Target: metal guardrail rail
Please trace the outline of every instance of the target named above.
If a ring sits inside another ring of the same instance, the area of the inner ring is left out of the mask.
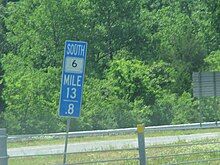
[[[165,131],[172,130],[188,130],[195,129],[214,128],[220,128],[220,121],[216,122],[209,122],[201,123],[185,124],[173,125],[153,126],[145,127],[145,132]],[[87,131],[69,132],[69,137],[78,137],[93,136],[106,135],[110,135],[129,134],[136,133],[137,128],[124,128],[122,129],[117,129],[101,130]],[[63,133],[57,133],[43,134],[39,134],[19,135],[12,135],[8,136],[8,142],[15,141],[21,141],[37,139],[52,138],[64,138],[66,134],[65,132],[61,132]]]
[[[111,149],[96,151],[90,151],[71,153],[67,154],[79,154],[77,153],[83,154],[104,152],[131,151],[139,151],[139,157],[134,156],[134,157],[117,158],[113,159],[90,161],[80,162],[76,162],[73,164],[88,164],[113,162],[124,161],[136,161],[140,162],[140,165],[145,165],[151,162],[155,159],[164,159],[168,157],[181,157],[189,155],[209,154],[212,153],[216,154],[220,154],[220,150],[216,149],[213,149],[205,151],[201,151],[187,152],[179,153],[159,154],[160,152],[156,153],[160,155],[148,155],[149,150],[161,149],[166,148],[171,148],[188,147],[198,145],[219,145],[220,141],[208,142],[204,142],[190,143],[190,142],[183,144],[163,144],[159,145],[145,146],[144,141],[145,143],[144,133],[153,132],[164,131],[187,130],[197,129],[212,128],[220,128],[220,121],[216,122],[196,123],[190,124],[170,125],[156,126],[144,127],[142,124],[141,127],[134,128],[116,129],[104,130],[88,131],[70,132],[68,137],[76,137],[95,136],[128,134],[138,134],[138,148],[131,148]],[[53,138],[64,138],[66,133],[51,133],[49,134],[42,134],[22,135],[18,135],[8,136],[8,141],[22,141],[38,139]],[[220,160],[217,156],[217,158],[210,158],[202,160],[203,159],[197,160],[191,160],[180,162],[174,163],[176,162],[171,162],[168,164],[187,164],[201,162],[205,162],[218,161]],[[12,156],[6,157],[2,155],[1,159],[7,160],[7,158],[15,158],[18,156]],[[44,154],[42,155],[30,155],[33,156],[45,156],[49,154]],[[50,154],[51,155],[61,155],[59,154]],[[29,155],[21,157],[29,157]],[[169,163],[164,161],[163,163]]]

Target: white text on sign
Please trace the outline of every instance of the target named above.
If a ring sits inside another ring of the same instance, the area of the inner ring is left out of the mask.
[[[77,75],[65,74],[64,77],[64,85],[73,86],[75,86],[80,87],[82,83],[82,76],[81,75]]]
[[[80,56],[84,56],[84,55],[86,51],[86,46],[84,45],[80,45],[72,43],[68,43],[67,46],[67,55]]]

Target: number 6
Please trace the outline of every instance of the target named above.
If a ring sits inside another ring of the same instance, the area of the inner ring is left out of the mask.
[[[76,60],[73,60],[72,65],[72,67],[77,67],[77,65]]]

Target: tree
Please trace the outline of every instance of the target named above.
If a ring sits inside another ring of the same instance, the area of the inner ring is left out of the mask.
[[[214,51],[209,54],[205,59],[206,64],[207,66],[207,70],[212,71],[219,71],[220,69],[220,50],[216,51]]]
[[[56,131],[63,129],[63,124],[58,117],[56,112],[58,107],[60,78],[63,53],[63,49],[64,41],[71,38],[82,26],[82,13],[79,7],[79,1],[46,1],[32,0],[30,1],[21,1],[18,3],[8,3],[6,12],[11,14],[8,14],[5,20],[6,27],[8,31],[7,36],[7,41],[13,46],[11,51],[4,56],[3,60],[3,68],[5,72],[4,79],[5,85],[3,93],[3,97],[6,104],[4,115],[10,133],[38,133]]]
[[[208,0],[203,0],[201,1],[205,3],[207,7],[209,12],[210,12],[211,22],[212,27],[214,28],[216,33],[214,38],[211,38],[213,39],[211,40],[216,42],[211,42],[210,44],[211,50],[209,51],[217,51],[215,50],[220,49],[219,45],[220,41],[220,23],[219,19],[220,15],[220,1],[211,0],[207,1]]]
[[[175,82],[175,72],[169,64],[162,61],[156,62],[150,65],[145,65],[142,61],[136,60],[129,60],[121,59],[119,60],[114,60],[111,64],[106,76],[107,81],[111,83],[113,87],[112,89],[120,99],[128,100],[132,104],[133,108],[132,112],[138,116],[136,121],[143,121],[147,124],[153,124],[151,123],[157,124],[159,122],[154,122],[152,119],[152,115],[155,114],[154,110],[152,108],[157,101],[157,96],[166,93],[171,93],[171,88]],[[136,110],[138,106],[139,110]]]
[[[104,76],[102,70],[108,68],[108,62],[113,60],[114,55],[121,49],[125,48],[129,51],[139,53],[139,48],[141,48],[140,36],[139,22],[140,4],[138,0],[123,1],[117,0],[110,0],[106,1],[98,0],[92,0],[85,3],[85,5],[87,12],[86,18],[87,17],[86,25],[89,30],[88,35],[88,39],[90,46],[90,50],[88,58],[89,62],[90,60],[89,68],[95,68],[95,74],[101,73],[100,77]]]
[[[175,124],[191,123],[200,122],[200,113],[198,109],[198,101],[194,100],[191,95],[192,94],[188,93],[184,92],[181,96],[176,99],[176,101],[173,106],[173,116],[172,123]]]
[[[173,91],[175,91],[181,95],[185,91],[190,92],[191,84],[191,75],[193,71],[198,71],[202,69],[204,62],[205,55],[209,54],[214,48],[215,51],[216,44],[219,45],[217,39],[218,34],[210,22],[212,22],[212,15],[207,6],[206,3],[202,2],[181,0],[181,1],[159,1],[149,1],[143,2],[142,22],[141,22],[144,29],[143,34],[148,42],[147,48],[143,53],[143,59],[149,61],[153,61],[161,59],[169,63],[174,67],[177,72],[178,76],[176,78],[177,82],[173,88]]]
[[[2,98],[2,91],[4,86],[3,81],[3,73],[4,75],[2,68],[1,60],[3,56],[3,54],[7,52],[9,48],[8,43],[6,41],[6,29],[5,25],[4,20],[6,14],[5,13],[5,8],[7,1],[5,0],[0,0],[0,125],[3,125],[4,121],[2,115],[4,108],[4,102]]]
[[[6,86],[3,92],[3,96],[7,105],[4,113],[4,117],[6,124],[9,133],[14,133],[18,134],[25,133],[41,133],[50,132],[61,131],[63,127],[57,114],[57,108],[59,97],[59,88],[58,83],[60,79],[60,69],[52,68],[50,67],[46,69],[37,70],[32,68],[28,63],[18,56],[17,57],[12,54],[7,54],[3,59],[3,64],[5,72],[4,78]]]
[[[57,67],[61,66],[62,62],[62,58],[64,41],[67,39],[73,38],[73,35],[79,35],[80,38],[84,38],[78,32],[82,26],[82,21],[81,16],[83,19],[82,13],[78,7],[78,1],[73,1],[69,2],[65,1],[40,1],[33,0],[29,1],[22,1],[18,4],[10,3],[8,5],[7,12],[11,14],[7,17],[6,21],[7,29],[9,30],[8,37],[8,41],[14,45],[14,53],[22,57],[26,58],[31,62],[33,67],[38,69],[43,68],[47,68],[48,66]]]
[[[1,89],[3,87],[3,98],[6,105],[3,116],[9,129],[9,133],[31,133],[34,129],[35,133],[63,130],[64,122],[57,117],[56,112],[58,105],[58,100],[64,41],[68,39],[88,41],[88,50],[85,89],[82,116],[78,121],[79,125],[73,128],[78,130],[114,128],[135,126],[137,122],[143,122],[148,125],[192,122],[197,120],[198,115],[195,110],[197,105],[196,101],[191,98],[191,72],[206,70],[219,71],[219,2],[212,0],[208,1],[202,0],[145,0],[141,1],[135,0],[124,1],[118,0],[89,0],[77,1],[59,0],[55,1],[51,0],[45,1],[39,0],[21,1],[14,3],[10,2],[5,6],[7,1],[1,0],[0,17],[0,68],[0,75],[4,74],[3,82],[0,78]],[[204,110],[205,120],[211,120],[214,116],[209,103]],[[46,125],[47,120],[51,125]],[[53,121],[59,121],[55,125]]]
[[[110,81],[115,88],[115,90],[120,98],[124,98],[129,100],[131,102],[138,98],[144,99],[145,104],[150,105],[154,104],[154,95],[162,90],[169,90],[172,85],[175,81],[174,79],[175,73],[173,69],[169,64],[162,61],[156,62],[150,65],[145,65],[142,61],[136,60],[128,60],[123,59],[119,60],[114,60],[111,65],[106,75],[107,80]]]
[[[102,80],[92,78],[88,78],[85,84],[83,103],[82,114],[79,120],[80,122],[79,127],[84,130],[103,129],[118,128],[127,127],[131,127],[135,125],[134,118],[132,111],[132,108],[128,100],[123,99],[119,99],[117,95],[114,91],[114,88],[106,79]]]

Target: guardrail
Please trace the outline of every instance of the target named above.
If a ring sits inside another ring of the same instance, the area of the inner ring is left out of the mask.
[[[195,129],[214,128],[220,128],[220,121],[216,122],[212,122],[198,123],[187,124],[171,125],[153,126],[145,127],[145,132],[161,131],[176,130],[188,130]],[[101,130],[87,131],[69,132],[68,138],[69,137],[76,137],[93,136],[106,135],[110,135],[129,134],[136,133],[137,128],[125,128],[121,129],[117,129]],[[61,133],[56,133],[44,134],[40,134],[20,135],[12,135],[8,137],[8,142],[15,141],[21,141],[37,139],[50,138],[63,138],[67,135],[66,134],[65,132]]]
[[[118,129],[104,130],[90,131],[70,132],[70,137],[89,136],[107,135],[122,134],[130,134],[137,133],[138,136],[137,147],[130,147],[118,149],[116,148],[97,150],[91,150],[91,151],[68,153],[69,154],[83,154],[81,155],[90,154],[103,154],[103,152],[138,152],[137,156],[115,158],[113,159],[104,159],[94,159],[82,162],[76,162],[73,164],[86,164],[118,162],[128,162],[128,160],[131,165],[134,160],[136,165],[139,162],[140,165],[151,164],[184,164],[197,163],[199,162],[204,163],[208,163],[213,162],[220,163],[220,150],[218,149],[220,144],[219,136],[215,136],[215,141],[208,141],[208,139],[201,141],[193,141],[187,142],[187,140],[181,140],[178,136],[179,142],[175,141],[174,143],[159,143],[154,145],[150,145],[149,141],[143,136],[150,132],[184,130],[200,129],[209,128],[220,128],[220,122],[208,122],[204,123],[198,123],[188,124],[172,125],[156,126],[146,127],[132,128]],[[53,133],[51,134],[25,135],[9,136],[9,141],[27,140],[45,138],[64,138],[66,133]],[[36,155],[14,156],[9,156],[9,158],[14,159],[17,157],[31,157],[40,156],[57,155],[61,154],[49,154]],[[206,151],[200,149],[208,146]],[[194,150],[197,145],[199,149]],[[190,156],[195,156],[191,159]],[[219,154],[219,156],[215,155]],[[189,147],[189,149],[186,148]]]
[[[132,128],[118,129],[104,130],[90,131],[70,132],[68,137],[79,137],[104,135],[127,134],[138,133],[138,146],[130,148],[112,149],[99,150],[71,153],[67,154],[91,154],[98,153],[102,154],[104,152],[119,152],[130,151],[128,152],[138,151],[138,156],[117,158],[111,159],[90,161],[80,162],[76,162],[73,164],[85,164],[104,163],[108,162],[129,161],[135,161],[140,163],[140,165],[144,165],[149,163],[151,164],[155,164],[155,159],[161,160],[165,162],[158,164],[184,164],[200,162],[205,162],[207,163],[213,161],[220,161],[220,157],[216,157],[208,159],[199,158],[199,160],[194,160],[187,159],[186,161],[174,162],[169,158],[174,157],[179,157],[184,160],[186,158],[183,156],[197,155],[202,154],[200,155],[216,154],[220,154],[220,150],[215,149],[204,151],[198,151],[194,152],[190,151],[188,152],[187,149],[183,149],[187,152],[179,153],[159,153],[166,148],[171,148],[171,152],[175,148],[188,147],[195,146],[216,145],[220,145],[220,141],[204,142],[194,143],[172,144],[161,144],[155,145],[145,146],[145,142],[144,133],[152,132],[157,131],[162,131],[189,130],[193,129],[216,128],[220,128],[220,121],[216,122],[197,123],[189,124],[172,125],[156,126],[146,127]],[[9,136],[7,141],[12,141],[29,140],[47,138],[64,138],[66,133],[50,133],[52,134],[19,135]],[[17,156],[9,156],[5,155],[7,156],[0,157],[0,165],[2,158],[10,158],[16,159]],[[38,155],[31,155],[32,157],[35,156],[61,155],[60,154],[56,154],[50,153],[52,154]],[[154,150],[155,155],[150,154],[149,150]],[[30,156],[21,156],[24,157],[31,157]]]

